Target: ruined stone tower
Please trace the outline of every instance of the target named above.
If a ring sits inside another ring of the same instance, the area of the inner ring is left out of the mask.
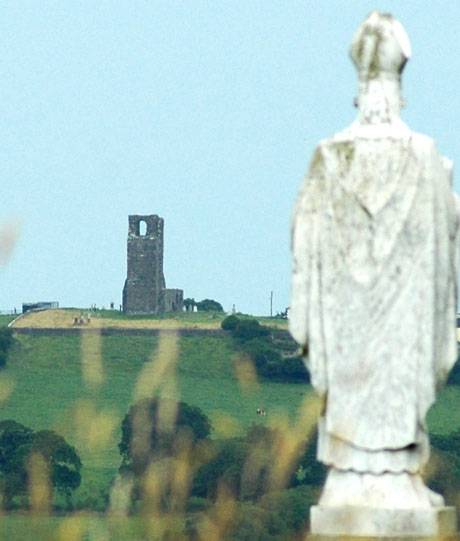
[[[163,219],[156,215],[130,215],[127,245],[127,277],[123,290],[123,312],[130,314],[155,314],[172,311],[181,311],[183,307],[183,291],[178,289],[166,289],[163,271],[163,231],[164,223]]]

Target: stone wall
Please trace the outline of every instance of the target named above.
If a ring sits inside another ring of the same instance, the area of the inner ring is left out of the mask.
[[[164,312],[171,312],[182,311],[183,307],[183,290],[177,289],[164,289],[162,293],[162,304]]]

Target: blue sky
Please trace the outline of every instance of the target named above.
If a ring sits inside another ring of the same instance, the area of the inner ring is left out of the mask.
[[[0,3],[0,225],[21,222],[21,233],[9,263],[0,269],[0,309],[19,308],[22,301],[57,300],[64,306],[79,306],[119,304],[126,271],[127,214],[158,214],[165,218],[165,271],[167,286],[184,288],[186,296],[218,299],[228,311],[234,303],[239,311],[268,314],[270,290],[274,290],[274,309],[288,306],[290,274],[289,227],[293,202],[316,143],[347,125],[354,119],[355,73],[347,52],[354,30],[373,8],[392,12],[404,25],[412,42],[413,56],[406,69],[403,88],[407,104],[403,116],[413,129],[433,135],[442,153],[459,162],[460,94],[458,90],[460,67],[460,3],[455,0],[386,2],[319,0],[136,1],[29,1],[13,0]]]

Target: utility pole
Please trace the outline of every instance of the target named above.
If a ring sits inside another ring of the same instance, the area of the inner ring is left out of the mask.
[[[270,296],[270,317],[273,317],[273,291],[271,291]]]

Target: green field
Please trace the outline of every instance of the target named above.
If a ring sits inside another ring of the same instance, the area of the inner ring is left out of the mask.
[[[82,491],[106,474],[112,476],[119,464],[118,444],[120,423],[133,399],[135,386],[142,369],[155,358],[158,336],[101,336],[101,350],[103,383],[94,387],[85,383],[83,371],[81,340],[79,336],[35,336],[17,335],[17,343],[0,380],[0,395],[6,395],[0,414],[1,419],[11,418],[35,429],[52,428],[64,435],[79,451],[84,464]],[[167,395],[173,393],[189,404],[199,406],[210,418],[214,427],[214,436],[227,435],[228,431],[238,433],[253,423],[269,422],[274,416],[286,414],[293,420],[302,401],[312,388],[299,384],[287,384],[262,381],[248,390],[242,388],[235,374],[233,358],[235,351],[230,336],[182,336],[179,341],[179,355],[176,370],[167,376],[161,384],[158,391]],[[454,414],[460,407],[460,388],[448,387],[440,396],[429,416],[430,430],[444,434],[460,427],[460,417]],[[113,429],[110,437],[106,436],[92,446],[86,445],[87,434],[77,413],[83,409],[92,418]],[[266,417],[256,416],[256,407],[262,407],[268,412]],[[177,391],[170,390],[173,382],[177,383]]]
[[[6,315],[0,314],[0,327],[2,327],[7,326],[10,322],[14,320],[16,316]]]
[[[39,517],[17,514],[12,514],[2,517],[0,524],[0,541],[140,541],[149,538],[144,521],[137,517],[108,519],[95,515],[82,515],[67,517],[50,516],[46,517]]]
[[[158,345],[158,336],[105,336],[101,338],[103,382],[95,387],[85,384],[82,359],[81,340],[79,336],[35,336],[17,335],[17,343],[0,380],[0,395],[9,395],[3,402],[0,414],[0,419],[13,419],[35,429],[51,428],[60,433],[77,448],[84,464],[82,485],[76,494],[77,498],[91,497],[101,484],[109,483],[120,463],[117,445],[120,435],[119,429],[121,421],[133,399],[135,386],[143,367],[150,367]],[[214,427],[214,436],[225,436],[240,433],[251,424],[268,422],[276,416],[286,414],[293,419],[300,404],[310,388],[302,385],[261,382],[248,390],[241,387],[235,375],[233,359],[235,353],[230,337],[218,336],[183,336],[179,343],[179,356],[176,369],[161,382],[158,392],[168,395],[172,393],[189,404],[199,406],[210,418]],[[256,416],[256,407],[262,407],[268,412],[266,417]],[[88,443],[88,434],[95,433],[94,442]],[[177,390],[171,388],[175,382]]]

